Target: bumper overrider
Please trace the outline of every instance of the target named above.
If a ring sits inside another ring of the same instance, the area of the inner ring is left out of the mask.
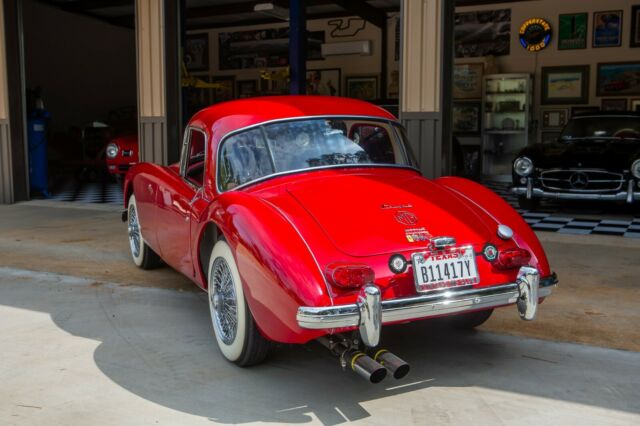
[[[536,315],[538,300],[551,294],[552,290],[557,284],[556,275],[540,279],[538,269],[526,266],[520,268],[515,282],[486,288],[446,291],[412,297],[382,300],[380,288],[372,283],[365,285],[361,290],[356,303],[323,307],[298,307],[297,322],[302,329],[334,329],[352,327],[358,327],[364,344],[371,347],[376,346],[379,341],[382,324],[427,318],[476,310],[488,309],[501,306],[516,304],[521,318],[525,320],[533,320]]]

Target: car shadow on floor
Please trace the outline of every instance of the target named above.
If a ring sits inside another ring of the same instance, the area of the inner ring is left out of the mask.
[[[350,371],[342,371],[337,360],[318,344],[280,345],[265,364],[245,369],[239,368],[223,359],[214,342],[205,293],[185,293],[169,290],[119,286],[48,274],[24,280],[5,271],[0,271],[0,304],[48,313],[56,325],[69,333],[101,342],[94,353],[95,364],[113,382],[140,397],[169,408],[224,423],[272,422],[287,423],[307,423],[316,418],[327,426],[371,417],[370,410],[381,399],[391,409],[433,413],[444,408],[435,391],[445,388],[469,388],[469,399],[480,398],[483,388],[640,414],[638,378],[628,373],[638,366],[639,354],[478,332],[456,332],[441,322],[422,322],[384,328],[382,345],[410,363],[413,369],[406,378],[397,381],[390,377],[378,385],[371,385]],[[515,398],[511,408],[533,411],[546,409],[543,399],[533,406],[522,398]],[[616,389],[615,393],[601,391],[600,385]],[[452,406],[464,409],[466,401],[459,401]]]

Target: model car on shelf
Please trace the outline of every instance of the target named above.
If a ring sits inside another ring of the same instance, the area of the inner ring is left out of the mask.
[[[640,202],[640,112],[593,112],[578,115],[571,118],[556,141],[528,146],[521,151],[513,163],[513,192],[517,194],[520,206],[527,209],[535,209],[541,199],[621,201],[631,203]]]
[[[417,169],[403,128],[388,111],[359,100],[316,96],[285,96],[230,101],[199,111],[187,124],[180,163],[164,166],[142,162],[129,169],[124,186],[128,235],[133,261],[141,268],[154,268],[164,261],[207,291],[216,342],[225,358],[243,367],[263,361],[274,342],[297,344],[318,340],[348,366],[372,382],[379,382],[389,371],[397,378],[404,376],[410,367],[390,351],[377,348],[386,325],[449,315],[459,327],[474,327],[486,321],[494,308],[516,305],[522,319],[533,320],[540,300],[549,295],[556,280],[537,237],[519,215],[505,201],[481,185],[459,178],[424,179]]]
[[[121,181],[126,174],[130,167],[139,162],[138,149],[138,139],[136,135],[129,135],[115,138],[106,145],[105,151],[105,155],[108,172],[118,181]]]

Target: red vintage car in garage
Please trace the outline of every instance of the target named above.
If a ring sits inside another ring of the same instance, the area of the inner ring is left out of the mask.
[[[317,340],[339,357],[342,363],[373,382],[381,381],[389,370],[397,379],[407,374],[409,366],[392,352],[378,348],[383,326],[449,315],[460,327],[474,327],[486,321],[494,308],[515,304],[523,320],[534,319],[539,301],[550,294],[557,281],[538,239],[521,217],[502,199],[479,184],[459,178],[424,179],[418,171],[402,126],[387,111],[362,101],[332,97],[290,96],[239,100],[219,104],[200,111],[189,121],[184,138],[180,163],[167,166],[141,163],[132,167],[125,178],[125,212],[131,251],[136,266],[152,269],[164,261],[207,291],[215,337],[224,357],[244,367],[261,362],[274,342],[301,343]]]
[[[105,152],[106,161],[108,172],[119,181],[123,179],[130,167],[139,161],[138,150],[138,139],[136,134],[118,137],[112,140],[106,145]]]

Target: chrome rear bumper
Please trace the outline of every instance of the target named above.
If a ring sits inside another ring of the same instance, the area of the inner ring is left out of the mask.
[[[522,283],[517,282],[480,289],[454,290],[412,297],[377,301],[372,301],[371,297],[359,297],[358,302],[353,304],[321,307],[298,307],[297,320],[299,327],[307,329],[330,329],[352,327],[358,327],[368,335],[374,334],[372,341],[376,341],[375,329],[379,335],[379,325],[389,323],[426,318],[475,310],[487,309],[507,305],[515,304],[522,295]],[[538,280],[537,271],[529,284],[537,290],[537,297],[541,298],[550,295],[557,282],[555,275]],[[377,316],[377,309],[381,309],[381,315]],[[529,275],[525,275],[525,279],[529,279]],[[376,288],[374,284],[368,284]]]

